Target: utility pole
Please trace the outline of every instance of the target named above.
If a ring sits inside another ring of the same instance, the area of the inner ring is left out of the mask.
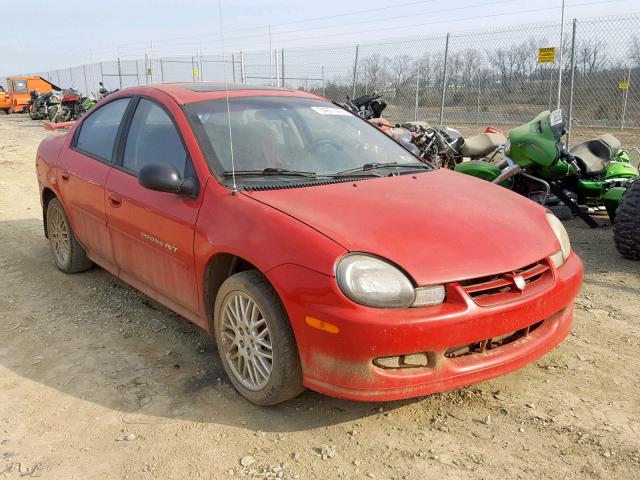
[[[559,73],[558,82],[557,105],[557,109],[561,109],[561,93],[562,85],[563,63],[563,51],[564,29],[564,22],[565,4],[565,0],[562,0],[561,22],[560,33],[559,61]]]

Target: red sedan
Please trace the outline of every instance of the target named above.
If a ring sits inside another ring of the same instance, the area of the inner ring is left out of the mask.
[[[80,272],[96,264],[207,330],[215,339],[224,368],[238,392],[259,405],[277,404],[300,393],[304,386],[334,396],[367,401],[405,398],[438,392],[508,373],[538,358],[560,343],[571,329],[574,299],[581,285],[583,270],[561,223],[545,209],[516,194],[483,181],[425,164],[369,123],[322,98],[301,91],[231,85],[227,93],[221,84],[197,83],[138,87],[115,92],[80,120],[68,133],[49,137],[39,146],[36,163],[46,230],[57,268],[68,273]]]

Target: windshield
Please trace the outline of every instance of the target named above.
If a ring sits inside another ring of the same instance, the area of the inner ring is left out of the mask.
[[[414,166],[418,168],[426,166],[393,140],[366,121],[327,101],[295,97],[242,97],[229,99],[231,127],[235,168],[236,172],[263,172],[266,168],[268,173],[294,171],[321,176],[326,175],[344,174],[346,170],[359,169],[364,166],[385,164],[385,168],[395,168],[388,163],[396,163],[403,168]],[[212,170],[226,172],[231,170],[231,159],[226,99],[194,103],[185,108]]]

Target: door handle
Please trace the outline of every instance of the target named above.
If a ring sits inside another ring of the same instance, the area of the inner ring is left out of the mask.
[[[110,204],[115,208],[119,208],[122,204],[122,200],[120,196],[114,193],[110,193],[108,197],[109,199]]]
[[[70,175],[68,171],[62,171],[61,173],[61,177],[62,181],[68,181],[70,179]]]

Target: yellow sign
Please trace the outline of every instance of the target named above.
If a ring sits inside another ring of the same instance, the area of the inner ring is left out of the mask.
[[[629,83],[624,81],[623,82],[619,82],[619,84],[618,86],[620,90],[628,90],[629,88]]]
[[[193,72],[192,76],[195,77],[200,77],[200,70],[198,69],[194,69]]]
[[[555,47],[548,47],[544,48],[539,48],[538,53],[538,63],[555,63]]]
[[[147,70],[147,76],[152,76],[152,70],[153,69],[149,68]]]

